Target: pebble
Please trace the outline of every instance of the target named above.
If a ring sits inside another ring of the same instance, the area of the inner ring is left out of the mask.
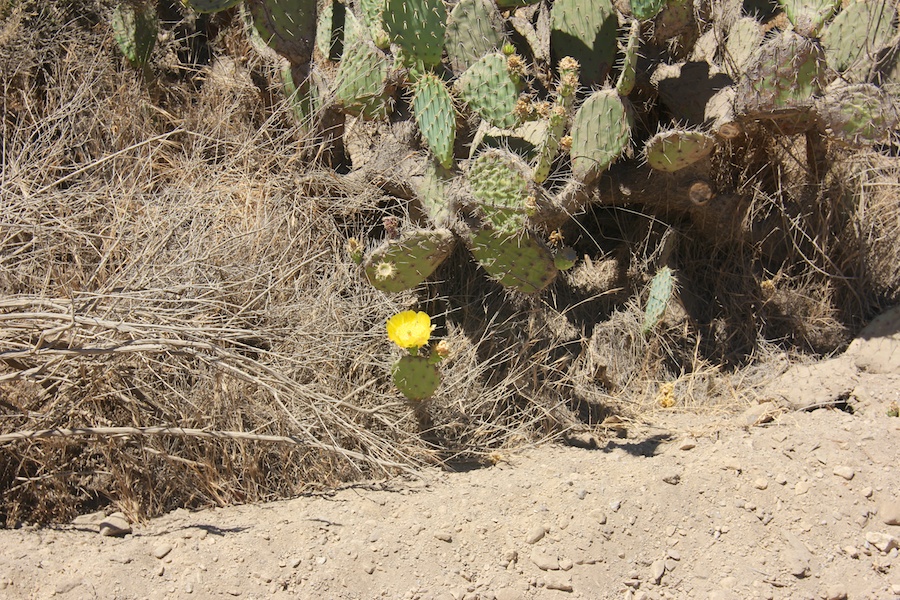
[[[132,533],[132,528],[130,523],[122,512],[114,512],[100,522],[99,532],[101,536],[105,536],[120,537]]]
[[[777,474],[774,478],[775,483],[783,486],[787,484],[787,479],[785,475],[783,474]]]
[[[764,478],[757,478],[754,482],[753,484],[756,489],[763,490],[767,489],[768,485],[768,481]]]
[[[811,487],[811,483],[806,481],[798,481],[795,485],[794,492],[795,490],[795,495],[802,495],[807,493]]]
[[[681,559],[681,554],[677,549],[673,548],[669,548],[667,551],[667,557],[672,559],[676,561],[680,561]]]
[[[505,587],[497,590],[494,596],[496,600],[524,600],[524,595],[519,591],[509,587]]]
[[[676,485],[680,482],[681,478],[681,474],[678,470],[665,473],[662,477],[662,481],[671,485]]]
[[[665,562],[662,560],[656,560],[651,564],[650,571],[650,579],[654,584],[659,584],[666,571]]]
[[[846,546],[842,548],[849,558],[858,559],[860,554],[858,549],[854,546]]]
[[[545,526],[538,525],[531,528],[526,535],[525,540],[526,544],[535,544],[543,538],[547,532]]]
[[[540,569],[544,571],[556,570],[560,570],[560,566],[559,561],[556,557],[552,556],[541,550],[536,549],[530,556],[531,561]]]
[[[878,509],[878,513],[881,519],[884,524],[897,526],[900,525],[900,501],[896,500],[881,503]]]
[[[605,512],[595,510],[590,513],[590,516],[594,518],[599,524],[603,525],[607,523],[607,516]]]
[[[855,475],[855,471],[852,467],[846,466],[838,466],[833,469],[833,474],[842,478],[849,481],[853,479]]]
[[[679,449],[683,451],[687,451],[695,448],[696,446],[695,442],[690,441],[686,441],[681,444],[680,443]]]
[[[545,581],[545,585],[546,589],[562,591],[567,592],[572,592],[574,588],[572,584],[571,579],[555,578],[550,578]]]
[[[374,573],[375,569],[375,565],[371,563],[364,563],[363,568],[364,572],[370,575]]]
[[[105,511],[98,511],[96,512],[77,516],[70,522],[74,525],[96,525],[102,522],[106,517]]]
[[[865,535],[866,541],[880,551],[884,553],[890,552],[894,548],[900,548],[900,540],[892,535],[882,532],[869,531]]]
[[[439,540],[448,543],[452,542],[452,533],[445,531],[438,531],[434,533],[434,537]]]
[[[871,498],[874,492],[872,488],[870,487],[866,487],[861,490],[862,495],[867,498]]]
[[[163,542],[156,545],[151,551],[151,555],[158,559],[163,559],[170,553],[173,548],[171,544]]]
[[[823,600],[847,600],[848,594],[843,584],[834,584],[827,588],[822,595]]]

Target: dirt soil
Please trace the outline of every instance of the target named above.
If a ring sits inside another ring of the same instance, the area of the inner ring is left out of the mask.
[[[623,436],[608,435],[595,450],[546,445],[499,457],[497,466],[465,472],[425,471],[419,480],[394,480],[351,486],[329,495],[195,512],[179,511],[131,527],[131,534],[98,535],[102,523],[129,525],[105,514],[82,516],[67,526],[0,531],[0,596],[7,598],[242,598],[563,599],[877,599],[900,598],[900,419],[890,415],[900,401],[900,312],[870,325],[844,355],[816,365],[796,367],[772,384],[769,401],[728,416],[703,416],[670,410],[648,414],[649,423],[628,423]]]

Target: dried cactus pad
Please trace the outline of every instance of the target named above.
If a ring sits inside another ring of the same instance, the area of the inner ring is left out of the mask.
[[[900,97],[896,88],[886,90],[871,84],[856,84],[839,88],[826,94],[817,104],[817,112],[821,121],[834,137],[849,146],[863,146],[881,143],[890,143],[900,141]]]
[[[454,248],[456,238],[449,229],[427,230],[422,229],[405,233],[399,239],[389,240],[372,252],[364,262],[365,274],[375,289],[390,293],[411,289],[422,283],[447,258]]]

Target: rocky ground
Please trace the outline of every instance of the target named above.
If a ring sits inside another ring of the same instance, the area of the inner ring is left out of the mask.
[[[0,596],[8,598],[244,598],[563,599],[883,599],[900,597],[900,419],[892,413],[900,399],[900,318],[896,315],[869,330],[840,358],[790,371],[772,385],[767,402],[733,415],[714,417],[668,411],[653,415],[653,425],[629,422],[625,436],[605,440],[594,450],[547,445],[504,456],[495,467],[458,473],[426,471],[419,480],[399,480],[352,486],[329,495],[199,512],[178,511],[145,524],[134,524],[125,536],[99,536],[103,521],[116,526],[116,517],[85,515],[66,527],[0,530]]]

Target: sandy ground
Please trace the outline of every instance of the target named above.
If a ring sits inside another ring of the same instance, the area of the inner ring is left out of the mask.
[[[630,423],[625,436],[605,440],[594,450],[548,445],[505,456],[495,467],[458,473],[429,470],[418,480],[396,480],[352,486],[329,495],[305,497],[289,501],[195,512],[179,511],[140,525],[122,537],[98,535],[102,515],[86,515],[67,526],[0,531],[0,598],[142,598],[529,599],[879,599],[900,598],[900,418],[888,415],[900,398],[900,371],[890,364],[873,365],[872,359],[900,359],[900,351],[883,343],[899,336],[864,339],[876,355],[854,346],[842,357],[787,373],[773,388],[776,400],[734,415],[713,418],[671,411],[654,414],[654,425]]]

